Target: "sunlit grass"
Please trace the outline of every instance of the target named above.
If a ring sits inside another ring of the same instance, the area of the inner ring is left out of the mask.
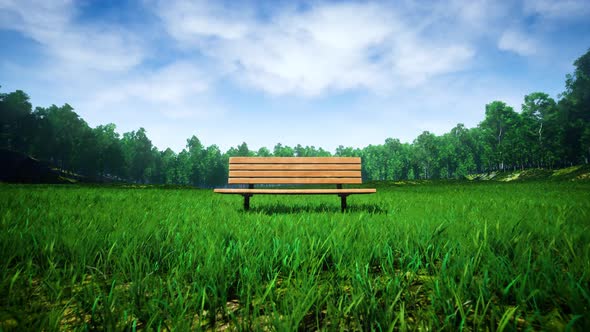
[[[427,329],[510,330],[516,328],[562,330],[571,327],[581,331],[590,327],[590,184],[568,182],[498,183],[448,183],[380,185],[377,194],[349,196],[349,211],[341,214],[338,196],[253,196],[249,213],[243,211],[241,196],[213,194],[211,190],[0,185],[0,330],[143,329],[181,330],[235,328],[241,330],[274,329]]]

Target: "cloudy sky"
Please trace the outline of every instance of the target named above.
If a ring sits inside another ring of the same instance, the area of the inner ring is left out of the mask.
[[[555,98],[564,90],[565,75],[573,71],[572,62],[590,48],[590,4],[589,0],[471,1],[228,1],[140,0],[136,1],[98,0],[0,0],[0,84],[4,93],[20,89],[28,93],[34,106],[68,103],[92,126],[114,122],[121,133],[144,127],[157,148],[180,151],[190,136],[195,135],[206,145],[217,144],[224,151],[245,141],[252,150],[264,146],[271,148],[277,143],[320,146],[333,152],[338,145],[358,147],[382,143],[388,136],[410,142],[425,129],[440,135],[460,123],[473,128],[483,119],[485,104],[495,100],[505,101],[519,111],[524,94],[542,90]]]

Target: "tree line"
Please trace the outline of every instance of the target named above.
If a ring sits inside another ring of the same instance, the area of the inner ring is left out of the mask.
[[[458,123],[450,132],[438,136],[426,130],[411,143],[402,143],[399,139],[387,138],[383,144],[370,145],[361,149],[339,146],[333,154],[321,148],[298,145],[294,147],[278,144],[271,151],[265,146],[254,152],[244,143],[223,153],[217,145],[205,147],[195,135],[187,140],[186,148],[178,154],[169,148],[162,151],[153,146],[144,128],[119,135],[112,123],[91,128],[69,105],[32,108],[28,95],[20,90],[9,93],[0,93],[0,148],[19,151],[49,162],[59,168],[100,180],[115,180],[142,183],[191,185],[205,188],[227,184],[228,158],[234,156],[358,156],[363,158],[363,179],[368,180],[386,180],[460,178],[470,174],[511,169],[542,168],[554,168],[589,162],[590,156],[590,50],[574,62],[575,72],[566,76],[565,91],[555,100],[544,92],[534,92],[525,96],[519,113],[502,101],[493,101],[485,106],[485,118],[473,129]]]

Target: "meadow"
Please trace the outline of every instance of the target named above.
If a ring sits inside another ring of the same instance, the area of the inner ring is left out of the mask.
[[[377,183],[378,194],[349,196],[349,210],[342,214],[337,196],[253,196],[249,213],[243,211],[241,196],[213,194],[212,190],[150,187],[0,184],[0,330],[240,330],[471,330],[475,331],[542,330],[590,330],[590,183],[586,181],[464,182],[459,181],[405,184]]]

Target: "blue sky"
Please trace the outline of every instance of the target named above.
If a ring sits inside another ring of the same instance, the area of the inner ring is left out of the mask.
[[[505,101],[519,111],[524,95],[541,90],[556,98],[564,89],[565,74],[573,72],[572,62],[590,48],[590,4],[588,0],[474,1],[248,1],[185,1],[181,0],[99,1],[57,1],[0,0],[0,83],[3,93],[20,89],[29,93],[34,107],[68,103],[92,126],[114,122],[120,133],[144,127],[157,148],[180,151],[190,136],[195,135],[206,145],[217,144],[224,151],[245,141],[252,150],[265,146],[271,149],[276,143],[312,145],[333,151],[339,145],[358,147],[383,143],[389,136],[409,143],[425,129],[441,135],[460,122],[471,128],[483,120],[485,104],[495,100]]]

